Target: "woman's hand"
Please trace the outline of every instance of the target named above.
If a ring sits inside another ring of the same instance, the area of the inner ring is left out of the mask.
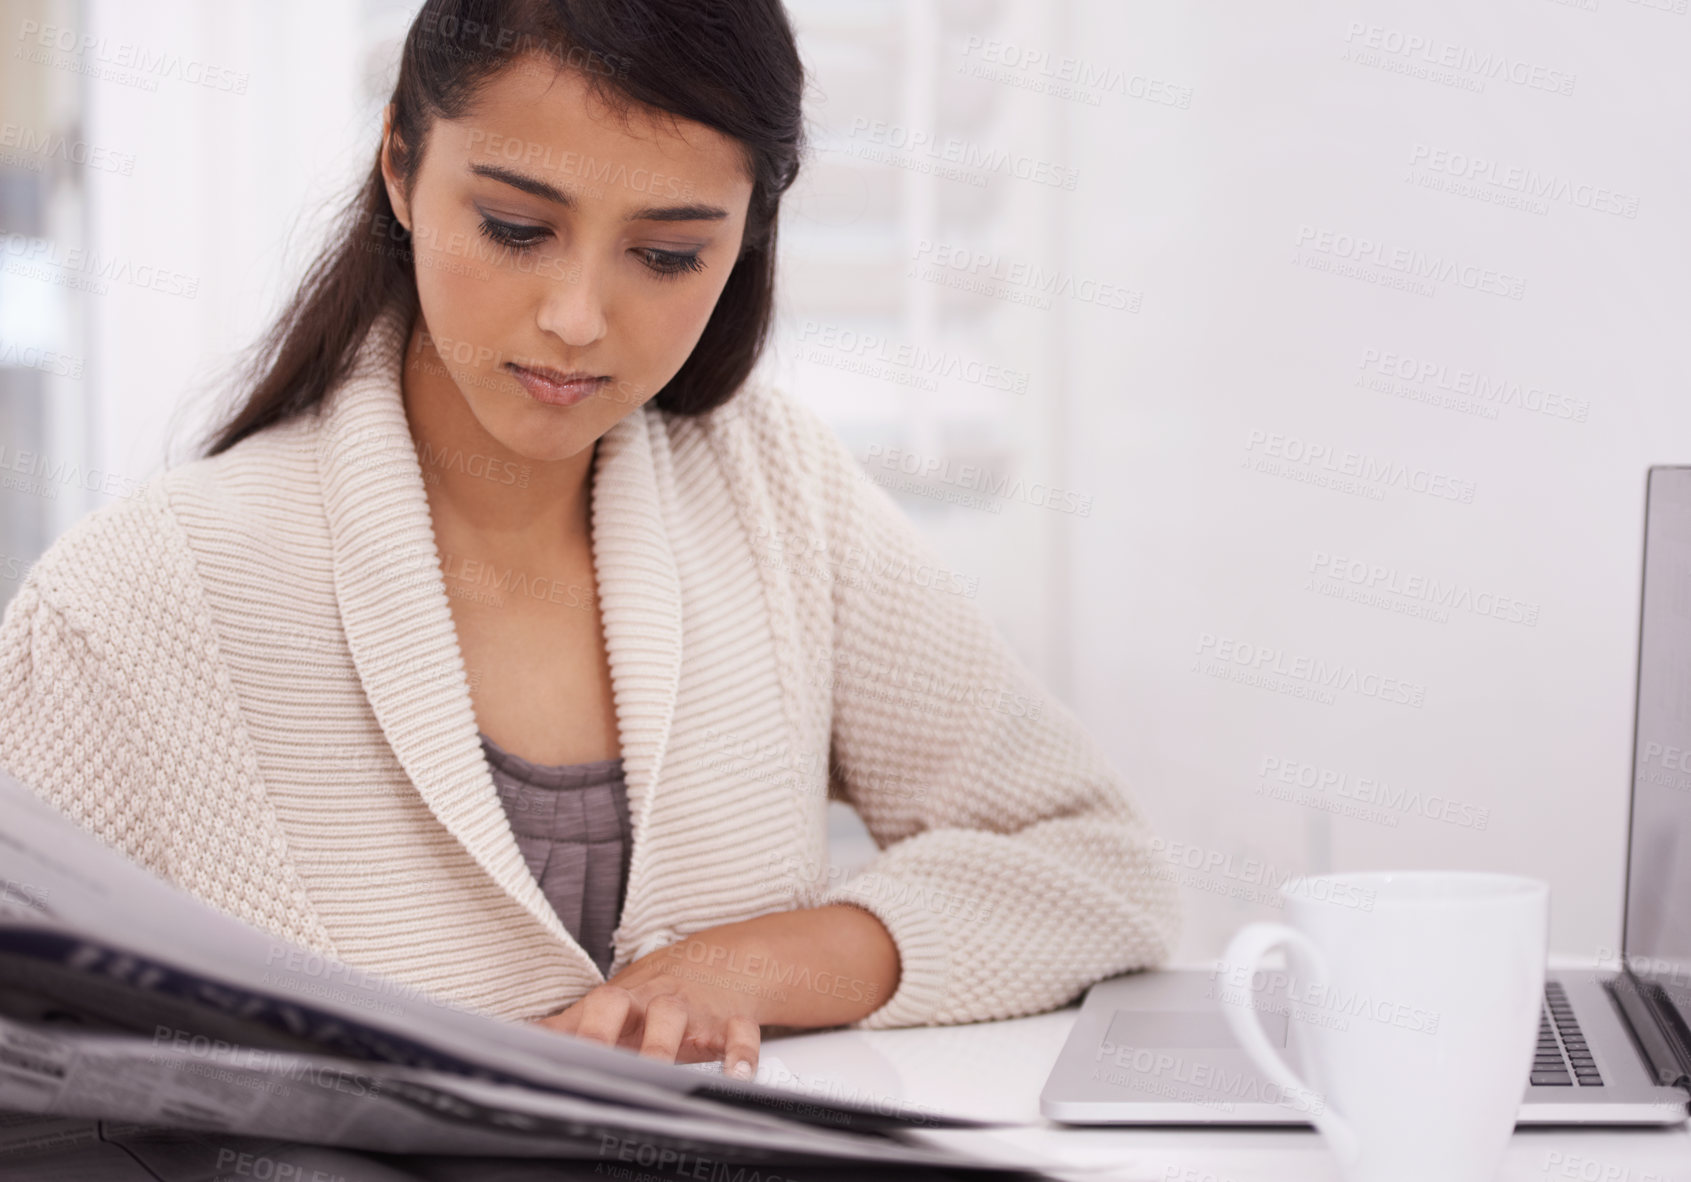
[[[880,921],[865,909],[847,905],[831,906],[773,914],[702,931],[642,957],[559,1013],[537,1020],[537,1024],[605,1044],[629,1048],[665,1062],[723,1061],[725,1075],[749,1080],[756,1072],[762,1025],[804,1028],[838,1025],[865,1017],[885,1002],[896,988],[900,969],[896,947]]]
[[[540,1020],[538,1024],[607,1045],[631,1048],[660,1061],[685,1063],[723,1060],[725,1074],[744,1080],[755,1075],[761,1031],[762,1008],[756,995],[736,992],[686,972],[687,962],[673,954],[688,944],[685,940],[642,957],[562,1011]]]

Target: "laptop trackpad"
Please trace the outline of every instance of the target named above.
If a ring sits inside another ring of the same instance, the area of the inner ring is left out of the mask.
[[[1112,1017],[1106,1036],[1107,1041],[1119,1047],[1170,1049],[1239,1049],[1239,1045],[1223,1014],[1216,1010],[1193,1011],[1117,1010]],[[1287,1021],[1284,1012],[1258,1011],[1257,1015],[1272,1046],[1286,1047]]]

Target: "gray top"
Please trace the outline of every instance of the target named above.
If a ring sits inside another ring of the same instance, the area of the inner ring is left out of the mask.
[[[482,732],[480,737],[498,793],[524,860],[560,921],[605,974],[613,957],[612,937],[622,908],[632,842],[625,782],[621,757],[568,765],[537,765],[506,751]]]

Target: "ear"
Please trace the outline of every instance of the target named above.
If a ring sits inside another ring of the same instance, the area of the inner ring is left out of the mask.
[[[411,228],[411,222],[402,187],[396,176],[391,157],[393,106],[391,102],[384,110],[380,154],[380,163],[386,189],[397,220],[409,232]]]

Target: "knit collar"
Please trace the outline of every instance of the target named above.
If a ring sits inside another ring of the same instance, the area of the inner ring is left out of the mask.
[[[402,767],[432,812],[504,891],[573,952],[586,981],[603,979],[590,958],[569,935],[530,874],[510,830],[485,758],[443,578],[421,468],[404,410],[399,378],[410,325],[394,311],[375,322],[349,377],[330,393],[321,416],[318,461],[333,551],[335,591],[350,651],[374,715]],[[645,837],[674,714],[681,667],[681,585],[664,525],[666,498],[673,489],[667,436],[660,412],[648,403],[622,418],[601,437],[595,452],[590,509],[592,551],[633,830],[633,846],[624,914],[639,913],[651,860]]]

